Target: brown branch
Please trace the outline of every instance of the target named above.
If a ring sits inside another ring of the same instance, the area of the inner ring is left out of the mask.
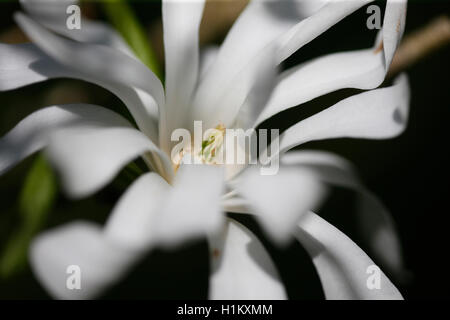
[[[424,27],[405,36],[395,55],[389,70],[387,77],[391,77],[410,67],[431,53],[447,45],[450,41],[450,19],[446,16],[441,16],[434,19]]]

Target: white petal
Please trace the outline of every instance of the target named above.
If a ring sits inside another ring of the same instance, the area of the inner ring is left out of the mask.
[[[279,61],[283,61],[303,46],[324,32],[350,14],[373,0],[345,0],[343,1],[329,1],[315,13],[298,23],[279,39],[280,44],[279,57]]]
[[[244,200],[234,189],[234,191],[227,194],[222,197],[222,206],[225,212],[240,213],[251,214],[252,212],[248,205],[248,201]]]
[[[210,166],[183,165],[179,170],[172,187],[156,173],[149,173],[142,176],[128,189],[114,209],[106,226],[106,233],[108,237],[134,248],[141,248],[147,250],[155,246],[172,247],[179,245],[187,241],[204,237],[208,234],[217,232],[223,224],[223,215],[220,205],[220,198],[223,187],[223,173],[221,169]]]
[[[161,160],[154,169],[171,182],[173,171],[171,163],[167,156],[149,139],[141,132],[132,128],[108,127],[98,128],[77,128],[60,130],[52,135],[47,149],[50,160],[61,175],[63,187],[70,197],[84,197],[97,191],[112,180],[117,173],[127,164],[139,156],[152,152],[156,160]],[[145,156],[143,160],[149,160]]]
[[[220,49],[215,60],[204,75],[196,92],[193,104],[196,114],[194,118],[199,119],[206,113],[211,112],[209,109],[214,107],[219,103],[224,95],[234,93],[230,87],[237,81],[241,81],[241,86],[244,85],[248,90],[253,86],[251,74],[255,74],[255,69],[264,64],[263,59],[270,59],[272,55],[268,55],[262,50],[276,39],[279,35],[299,20],[285,19],[277,15],[276,9],[282,9],[286,8],[278,3],[272,3],[264,1],[251,1],[232,27]],[[254,59],[259,56],[260,61],[257,64]],[[207,124],[213,127],[218,124]],[[237,108],[241,105],[231,107]],[[235,86],[234,89],[240,89]],[[214,110],[222,110],[218,108]],[[250,64],[254,66],[247,66]]]
[[[141,130],[154,141],[158,141],[157,125],[158,113],[158,109],[155,102],[151,96],[147,93],[138,88],[134,88],[125,83],[119,83],[100,78],[96,74],[88,73],[84,73],[79,70],[72,69],[72,66],[64,66],[51,58],[33,44],[29,43],[23,44],[0,44],[0,54],[2,58],[0,61],[0,91],[6,90],[10,90],[50,79],[59,78],[74,78],[93,83],[103,87],[110,91],[121,99],[127,107]]]
[[[118,33],[111,27],[103,23],[90,20],[84,16],[81,18],[81,29],[70,29],[66,26],[69,15],[66,10],[73,5],[79,5],[79,0],[19,0],[25,11],[34,19],[48,28],[71,39],[82,42],[86,42],[104,45],[117,49],[129,55],[134,57],[132,51]]]
[[[162,177],[157,174],[152,172],[143,175],[136,180],[127,190],[116,205],[107,222],[105,228],[105,236],[118,242],[133,248],[141,248],[147,250],[155,245],[157,232],[155,231],[158,227],[155,223],[156,216],[160,214],[165,202],[164,200],[170,190],[170,186]]]
[[[221,196],[224,190],[224,173],[222,168],[208,165],[203,165],[185,164],[179,168],[173,183],[173,187],[164,200],[165,205],[155,222],[155,237],[165,246],[175,246],[189,238],[198,238],[210,233],[214,233],[222,227],[224,216],[220,204]]]
[[[15,16],[16,21],[32,40],[43,50],[50,56],[59,62],[76,70],[92,77],[108,83],[125,84],[144,90],[152,96],[159,107],[164,106],[164,93],[162,85],[159,79],[142,63],[120,52],[105,46],[77,42],[65,39],[50,32],[34,21],[21,13],[17,13]]]
[[[394,56],[396,50],[400,42],[404,32],[405,26],[407,6],[407,0],[388,0],[386,4],[385,16],[384,19],[382,32],[383,44],[383,48],[385,59],[385,66],[387,70],[391,63]]]
[[[401,133],[405,128],[408,116],[410,95],[408,81],[406,75],[401,75],[395,82],[393,86],[374,90],[349,97],[323,111],[295,124],[280,135],[280,154],[303,143],[310,141],[344,137],[374,139],[383,139],[395,137]]]
[[[17,163],[33,153],[45,147],[48,143],[49,137],[58,129],[76,126],[85,128],[106,126],[131,127],[131,124],[125,119],[119,115],[105,108],[93,105],[81,104],[75,104],[73,105],[54,106],[45,108],[35,112],[27,117],[23,120],[0,140],[0,173],[3,173]]]
[[[294,167],[281,167],[277,173],[273,175],[262,175],[258,169],[254,168],[248,168],[238,177],[235,183],[235,187],[240,196],[246,201],[248,207],[257,217],[263,227],[276,242],[283,243],[291,238],[291,233],[295,227],[296,223],[302,215],[316,207],[324,197],[324,190],[321,183],[312,171],[306,168]]]
[[[287,70],[280,78],[267,105],[257,121],[258,124],[278,113],[291,107],[304,103],[324,94],[344,88],[372,89],[380,85],[384,78],[386,71],[384,67],[383,56],[381,52],[375,53],[373,49],[339,53],[325,56],[306,63],[299,66],[294,69]]]
[[[228,90],[228,86],[234,82],[244,70],[259,54],[265,50],[284,33],[303,19],[315,13],[326,1],[321,0],[283,1],[270,1],[256,0],[249,3],[233,25],[226,38],[219,50],[217,57],[214,62],[202,78],[196,97],[196,105],[200,103],[205,103],[200,108],[205,109],[217,100]]]
[[[370,286],[374,271],[369,268],[375,266],[374,262],[354,243],[344,234],[327,222],[312,212],[305,215],[300,222],[296,237],[306,249],[312,258],[320,277],[325,294],[327,299],[403,299],[401,294],[381,270],[378,269],[380,277],[380,289]]]
[[[221,47],[216,60],[202,79],[196,92],[194,100],[194,119],[204,119],[209,127],[214,127],[213,119],[218,119],[226,124],[227,118],[222,113],[239,108],[258,78],[257,70],[264,64],[271,64],[275,66],[293,52],[366,3],[371,0],[350,1],[335,3],[335,1],[321,1],[314,3],[310,1],[292,1],[280,2],[252,1],[238,19],[230,31]],[[275,50],[274,54],[268,54],[270,50]]]
[[[275,83],[277,70],[275,60],[275,50],[266,50],[252,61],[247,67],[233,82],[228,88],[227,93],[205,110],[201,110],[198,106],[194,111],[202,113],[194,113],[194,119],[203,119],[207,127],[215,127],[218,123],[222,123],[225,127],[230,128],[236,126],[240,129],[247,129],[253,125],[262,108],[266,103],[272,89]],[[243,118],[239,119],[240,115]],[[238,113],[242,110],[241,114]],[[267,90],[267,92],[262,91]]]
[[[201,49],[200,54],[200,60],[199,77],[200,79],[205,75],[208,70],[213,64],[216,58],[219,51],[219,47],[217,46],[211,45]]]
[[[40,282],[54,298],[65,299],[90,299],[96,297],[111,285],[118,281],[121,277],[136,261],[140,256],[142,252],[131,250],[106,240],[101,230],[97,225],[87,222],[74,222],[42,233],[33,240],[30,250],[30,261],[33,271]],[[81,289],[74,289],[72,279],[79,274],[80,278]],[[73,265],[76,269],[71,269]]]
[[[2,58],[0,60],[0,90],[3,91],[15,89],[24,86],[46,80],[52,78],[62,77],[68,70],[53,61],[40,50],[31,43],[19,44],[6,44],[0,43],[0,53]]]
[[[162,6],[163,26],[165,57],[165,66],[166,74],[165,78],[166,98],[166,107],[161,114],[162,136],[169,140],[171,131],[177,128],[186,127],[185,123],[192,94],[197,82],[199,67],[199,28],[202,16],[204,5],[204,0],[190,1],[185,2],[181,1],[164,0]],[[163,142],[167,145],[170,141],[168,140]]]
[[[287,298],[286,293],[275,266],[272,261],[269,255],[261,243],[247,228],[235,221],[229,219],[224,231],[221,235],[209,238],[212,272],[210,277],[209,292],[209,299],[230,299],[234,300],[239,299],[247,299],[251,300],[260,299],[268,299],[281,300]]]
[[[222,117],[224,123],[235,123],[233,127],[240,129],[256,128],[256,121],[266,105],[276,84],[278,71],[273,62],[275,52],[272,50],[272,63],[263,62],[261,65],[257,67],[257,71],[253,75],[253,79],[246,82],[254,84],[248,92],[244,102],[235,105],[241,105],[237,112],[230,108],[231,102],[227,102],[230,100],[224,99],[224,103],[219,104],[223,110],[227,109],[226,117]],[[234,84],[230,94],[233,98],[237,97],[236,93],[242,86],[240,81],[238,81]],[[228,109],[224,107],[228,105]]]
[[[321,180],[327,183],[353,189],[358,193],[360,206],[357,213],[357,218],[361,228],[360,232],[369,245],[370,249],[374,252],[374,257],[380,260],[381,264],[400,277],[404,274],[405,270],[403,265],[401,244],[397,234],[395,224],[391,216],[384,206],[377,198],[374,194],[367,190],[358,177],[355,169],[347,160],[334,154],[326,152],[314,151],[294,151],[286,153],[282,158],[280,162],[284,165],[292,165],[306,167],[314,171]]]
[[[344,88],[372,89],[379,86],[383,81],[388,70],[392,59],[403,33],[406,5],[406,1],[388,1],[383,28],[373,48],[362,50],[332,54],[321,57],[286,71],[281,77],[266,108],[258,120],[258,124],[277,113],[289,108],[303,103],[327,93]]]

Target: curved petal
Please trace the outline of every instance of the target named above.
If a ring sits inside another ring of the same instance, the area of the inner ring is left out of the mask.
[[[164,91],[160,80],[142,63],[116,50],[104,46],[92,44],[75,42],[53,34],[27,16],[20,13],[15,13],[15,20],[33,41],[47,54],[64,65],[95,78],[108,83],[114,83],[122,85],[127,84],[131,87],[135,87],[145,91],[153,97],[159,107],[164,107]]]
[[[259,77],[257,71],[262,65],[269,64],[277,65],[302,46],[313,39],[346,16],[372,0],[357,1],[297,1],[274,2],[270,1],[252,1],[238,19],[230,31],[221,47],[216,60],[200,82],[194,98],[194,118],[199,120],[203,116],[209,127],[213,127],[218,124],[209,123],[210,119],[223,120],[216,115],[224,110],[239,108]],[[274,54],[268,54],[270,50],[275,50]],[[300,12],[303,5],[304,13]],[[220,103],[220,108],[216,107]]]
[[[248,168],[234,181],[235,189],[239,195],[245,201],[246,207],[256,215],[263,227],[276,242],[284,243],[291,238],[291,233],[296,223],[302,215],[316,207],[322,201],[324,194],[324,189],[321,182],[317,178],[312,170],[295,167],[281,167],[277,173],[273,175],[263,175],[255,168]]]
[[[96,75],[75,70],[68,66],[61,65],[43,52],[33,44],[29,43],[12,45],[6,44],[0,44],[0,53],[2,57],[0,61],[0,91],[5,90],[10,90],[50,79],[59,78],[72,78],[90,82],[105,88],[110,91],[121,99],[129,110],[141,130],[154,141],[157,141],[158,134],[157,129],[158,109],[154,100],[149,94],[140,89],[131,87],[124,83],[120,84],[105,79],[101,79]]]
[[[278,70],[274,63],[268,63],[264,62],[257,66],[254,74],[252,74],[253,79],[247,81],[243,76],[242,79],[247,83],[252,83],[252,87],[243,92],[242,98],[235,103],[231,100],[227,98],[223,99],[218,105],[218,109],[215,114],[222,120],[224,124],[232,124],[236,128],[245,130],[256,127],[256,121],[270,97],[276,82]],[[233,99],[239,98],[239,93],[246,85],[240,81],[236,81],[233,85],[231,90]],[[273,62],[275,52],[272,50],[272,62]],[[234,104],[236,107],[232,107]]]
[[[193,104],[195,107],[194,111],[201,115],[206,112],[216,104],[229,90],[234,81],[240,79],[246,66],[256,58],[261,51],[282,32],[291,26],[293,22],[289,19],[280,19],[270,10],[269,6],[278,7],[264,1],[251,1],[244,11],[233,25],[225,40],[220,48],[216,58],[204,75],[196,92]],[[254,74],[254,67],[248,72]],[[251,87],[251,83],[246,86]]]
[[[266,50],[252,61],[247,67],[246,70],[235,79],[228,89],[228,93],[207,110],[203,111],[202,117],[210,127],[214,127],[218,123],[222,123],[226,128],[235,127],[242,129],[247,129],[252,127],[263,106],[265,106],[275,83],[276,75],[278,71],[274,62],[275,50]],[[202,116],[199,113],[198,117]]]
[[[67,69],[53,61],[40,50],[31,43],[19,44],[6,44],[0,43],[0,53],[2,58],[0,61],[0,90],[3,91],[12,90],[20,87],[54,78],[61,77],[69,71]],[[34,64],[39,64],[40,68],[33,68]]]
[[[360,181],[353,166],[345,159],[337,155],[326,152],[316,151],[294,151],[284,154],[281,160],[282,165],[292,166],[291,165],[304,167],[314,170],[318,178],[327,183],[353,189],[359,194],[359,205],[357,218],[361,227],[360,232],[369,245],[369,247],[381,264],[396,275],[401,277],[405,271],[403,263],[401,244],[397,234],[395,224],[391,216],[388,211],[376,196],[368,190]]]
[[[362,250],[345,235],[337,229],[314,213],[310,212],[309,214],[304,215],[299,224],[299,227],[295,235],[298,240],[305,248],[312,258],[320,277],[325,294],[327,299],[368,299],[372,300],[377,299],[387,300],[396,299],[403,299],[399,291],[386,276]],[[379,277],[379,286],[371,286],[372,277]]]
[[[128,121],[119,115],[105,108],[93,105],[80,104],[47,107],[35,112],[30,115],[17,124],[12,130],[0,139],[0,174],[5,172],[17,163],[33,153],[43,148],[48,144],[50,136],[55,133],[58,129],[71,127],[90,128],[95,128],[104,126],[117,127],[132,127]]]
[[[308,118],[292,126],[280,135],[279,152],[281,154],[290,149],[303,143],[310,141],[345,137],[373,139],[383,139],[395,137],[405,130],[408,115],[410,95],[408,81],[406,75],[402,75],[395,80],[393,86],[374,90],[349,97],[323,111]],[[270,155],[273,157],[277,155]]]
[[[173,174],[172,164],[166,155],[150,140],[142,133],[134,128],[106,127],[98,128],[70,128],[53,133],[47,149],[50,160],[61,175],[63,187],[70,197],[84,197],[97,191],[112,180],[117,173],[129,162],[139,156],[143,156],[159,173],[170,182]],[[155,159],[161,163],[153,164],[145,154],[150,153],[155,154]]]
[[[79,0],[20,0],[23,9],[34,19],[49,29],[73,40],[104,45],[114,48],[134,57],[132,51],[118,33],[111,27],[103,23],[89,20],[85,17],[82,18],[82,24],[80,29],[71,29],[67,28],[67,19],[68,15],[67,10],[71,5],[79,5]]]
[[[111,285],[118,281],[123,275],[141,256],[142,252],[123,247],[105,238],[100,227],[92,223],[79,221],[71,223],[42,233],[33,240],[30,250],[30,261],[32,269],[39,281],[54,298],[65,299],[88,299],[96,297]],[[75,278],[79,275],[79,281]],[[80,289],[76,288],[79,283]]]
[[[337,90],[345,88],[372,89],[379,86],[383,81],[388,70],[393,56],[402,36],[406,17],[406,1],[388,1],[382,30],[373,48],[364,50],[338,53],[328,55],[318,58],[287,71],[283,74],[275,88],[271,98],[257,122],[259,124],[273,115],[286,109],[306,102],[324,94]]]
[[[251,300],[262,299],[269,299],[278,300],[287,299],[286,293],[275,266],[272,261],[269,255],[259,240],[246,228],[234,220],[229,219],[223,233],[218,236],[209,238],[212,272],[210,277],[209,292],[209,299],[219,300],[226,299],[247,299]]]
[[[316,12],[300,22],[293,27],[279,39],[280,44],[279,57],[280,62],[286,59],[300,48],[324,32],[350,14],[373,0],[346,0],[342,1],[329,1]]]
[[[197,82],[199,67],[199,28],[202,17],[205,0],[189,1],[185,2],[170,0],[164,0],[162,7],[163,26],[165,57],[165,69],[166,107],[161,113],[161,125],[164,132],[160,135],[163,139],[170,139],[170,134],[174,129],[185,127],[186,115],[189,111],[189,107],[192,94]],[[166,140],[163,145],[171,142]]]

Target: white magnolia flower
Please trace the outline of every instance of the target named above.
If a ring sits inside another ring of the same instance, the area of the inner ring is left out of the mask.
[[[0,140],[0,172],[4,172],[30,154],[45,148],[52,163],[60,174],[64,189],[71,197],[83,197],[93,194],[110,182],[123,167],[137,157],[142,157],[151,171],[137,178],[121,198],[103,227],[90,222],[75,222],[41,233],[33,242],[30,255],[33,270],[42,284],[55,298],[90,298],[99,294],[118,279],[147,252],[156,246],[173,246],[193,238],[207,236],[210,245],[212,269],[209,298],[285,299],[286,293],[274,264],[259,240],[246,227],[224,216],[224,212],[252,213],[275,242],[295,238],[307,249],[316,267],[327,299],[402,299],[401,294],[382,272],[380,290],[369,290],[366,285],[368,266],[375,264],[360,248],[340,231],[311,211],[323,197],[323,185],[330,184],[352,188],[358,191],[367,206],[360,218],[372,225],[364,230],[378,259],[394,271],[401,270],[400,248],[391,219],[382,206],[359,182],[350,164],[336,155],[315,151],[287,151],[308,141],[342,137],[381,139],[395,137],[404,130],[408,115],[409,89],[406,76],[402,75],[389,87],[376,89],[383,81],[403,32],[407,1],[387,1],[383,27],[372,48],[323,56],[277,75],[276,67],[293,53],[348,15],[371,1],[367,0],[354,1],[310,0],[280,3],[252,0],[236,21],[220,48],[210,50],[199,59],[198,32],[205,1],[163,1],[163,15],[165,62],[165,88],[155,75],[135,57],[117,34],[106,25],[84,19],[81,30],[67,30],[65,23],[67,5],[76,1],[21,0],[25,13],[16,13],[16,21],[34,43],[13,45],[0,44],[0,90],[9,90],[54,78],[76,78],[107,88],[122,100],[135,120],[137,128],[121,116],[105,108],[83,104],[64,105],[47,107],[28,116]],[[191,129],[194,120],[202,120],[205,128],[252,128],[281,111],[342,88],[374,89],[345,99],[327,109],[288,128],[280,137],[280,172],[272,176],[263,176],[254,168],[235,168],[237,173],[225,176],[223,165],[181,165],[176,173],[170,158],[171,132],[177,128]],[[82,290],[66,290],[66,267],[75,264],[82,269]]]

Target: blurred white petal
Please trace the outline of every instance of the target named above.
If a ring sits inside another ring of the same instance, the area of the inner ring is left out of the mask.
[[[19,44],[0,44],[0,53],[2,57],[0,61],[0,91],[13,89],[51,79],[58,78],[72,78],[90,82],[105,88],[120,98],[127,107],[141,130],[154,141],[158,141],[157,123],[158,117],[158,109],[154,100],[149,94],[140,89],[129,86],[127,83],[119,83],[98,77],[96,74],[88,73],[84,73],[69,66],[64,66],[54,60],[33,44],[29,43]]]
[[[86,222],[73,222],[68,224],[42,233],[33,240],[30,250],[30,261],[32,269],[39,281],[54,298],[65,299],[90,299],[96,297],[111,285],[117,282],[122,276],[139,258],[142,252],[123,247],[105,238],[100,227],[92,223]],[[70,266],[76,266],[80,268],[80,289],[69,289],[66,282],[70,280],[71,273]]]
[[[317,178],[313,171],[307,168],[295,167],[280,167],[279,172],[273,175],[262,175],[258,169],[254,168],[247,168],[236,180],[235,187],[240,196],[245,200],[250,211],[256,215],[262,226],[274,240],[280,243],[284,243],[291,238],[291,234],[300,217],[307,212],[317,207],[323,198],[324,194],[324,189],[321,182]]]
[[[395,80],[394,86],[374,90],[355,95],[345,99],[319,113],[312,116],[292,126],[280,135],[280,154],[305,142],[317,140],[347,137],[351,138],[384,139],[395,137],[405,130],[409,109],[409,85],[406,75],[402,75]]]
[[[219,51],[219,47],[214,45],[210,45],[206,47],[201,49],[200,54],[200,62],[199,75],[199,79],[203,79],[202,78],[213,64],[216,58]]]
[[[81,29],[68,29],[66,23],[68,17],[67,8],[72,5],[79,5],[80,1],[76,0],[19,0],[24,9],[31,17],[51,30],[74,40],[104,45],[114,48],[134,57],[132,51],[122,38],[113,28],[106,24],[96,21],[89,20],[87,17],[83,16],[81,20]]]
[[[358,193],[358,198],[357,219],[361,229],[358,230],[367,243],[374,254],[374,258],[379,259],[380,263],[397,276],[401,277],[405,275],[405,271],[403,263],[401,244],[396,231],[395,223],[390,214],[384,206],[373,193],[366,189],[357,176],[355,168],[345,159],[337,155],[326,152],[318,151],[293,151],[287,153],[282,157],[281,162],[284,165],[291,165],[305,167],[313,170],[320,179],[325,182],[330,184],[353,189]]]
[[[260,299],[267,299],[282,300],[287,299],[286,292],[278,274],[278,272],[269,255],[259,240],[246,228],[234,220],[229,219],[222,234],[209,237],[210,254],[212,273],[210,277],[209,290],[209,299],[219,300],[222,299],[247,299],[251,300]]]
[[[175,246],[190,238],[198,238],[210,233],[217,232],[222,226],[224,222],[224,216],[221,206],[221,199],[224,189],[224,175],[223,168],[213,166],[203,165],[185,164],[180,167],[174,179],[173,186],[164,201],[164,208],[162,209],[155,222],[155,237],[165,246]]]
[[[174,247],[188,241],[204,237],[208,234],[217,232],[222,226],[224,217],[220,204],[220,197],[223,191],[223,169],[211,166],[184,165],[179,169],[172,187],[156,173],[149,173],[142,176],[135,181],[122,197],[114,209],[106,226],[106,236],[134,248],[148,249],[156,246],[169,247]]]
[[[375,265],[373,261],[354,243],[345,235],[337,229],[314,213],[311,212],[303,216],[298,226],[296,237],[309,253],[318,272],[327,299],[368,299],[372,300],[379,299],[383,300],[387,299],[392,300],[403,299],[401,294],[384,273],[380,270],[380,288],[371,288],[367,285],[368,279],[372,274],[366,272],[369,267]]]
[[[61,175],[63,187],[69,196],[78,198],[94,193],[111,181],[124,166],[136,158],[151,152],[155,157],[158,167],[154,169],[170,181],[173,174],[172,165],[166,154],[161,151],[158,147],[141,132],[133,128],[107,127],[99,128],[71,128],[57,131],[51,137],[47,151],[51,162]],[[144,156],[144,160],[149,159]]]
[[[0,53],[2,58],[0,61],[0,91],[12,90],[20,87],[54,78],[61,77],[66,73],[68,73],[68,70],[62,66],[56,63],[33,44],[29,43],[19,44],[8,44],[0,43]]]
[[[71,127],[88,128],[96,128],[104,126],[127,127],[132,127],[130,123],[123,117],[105,108],[93,105],[81,104],[75,104],[71,105],[67,105],[47,107],[31,114],[16,125],[13,129],[0,139],[0,175],[17,163],[33,153],[43,148],[47,145],[52,134],[59,129]]]
[[[140,176],[126,191],[113,210],[105,226],[105,235],[109,238],[119,242],[132,248],[141,248],[147,250],[155,245],[155,240],[157,225],[155,225],[156,216],[162,214],[162,209],[165,203],[165,198],[171,188],[165,180],[161,178],[158,174],[151,172]]]
[[[47,54],[65,66],[69,66],[92,77],[108,83],[127,84],[132,87],[136,87],[145,91],[153,97],[160,108],[164,107],[164,91],[160,80],[142,63],[118,51],[108,47],[99,45],[84,43],[80,43],[66,39],[50,32],[40,25],[22,13],[17,13],[14,18],[25,33]]]
[[[166,100],[166,107],[161,113],[162,136],[170,139],[170,135],[173,130],[177,128],[186,127],[186,116],[190,111],[190,100],[197,83],[199,67],[199,28],[202,17],[204,5],[204,0],[188,1],[187,2],[168,0],[164,0],[162,6],[163,30],[164,39],[165,67],[166,73],[165,78]],[[170,143],[167,139],[162,145]]]

